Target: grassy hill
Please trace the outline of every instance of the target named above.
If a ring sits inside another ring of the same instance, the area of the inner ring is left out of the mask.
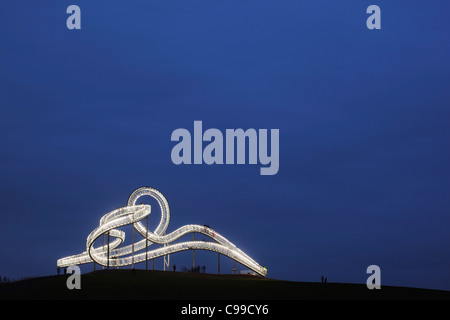
[[[445,291],[389,286],[382,286],[381,290],[370,290],[363,284],[325,283],[299,282],[275,280],[246,275],[224,275],[138,270],[122,269],[124,270],[102,270],[81,275],[81,290],[69,290],[66,286],[67,275],[40,277],[13,282],[0,284],[0,299],[110,299],[193,300],[242,300],[264,300],[345,299],[363,299],[367,300],[378,299],[450,299],[450,291]]]

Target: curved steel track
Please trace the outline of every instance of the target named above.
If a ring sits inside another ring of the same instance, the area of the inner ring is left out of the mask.
[[[104,266],[118,267],[127,266],[147,260],[186,250],[207,250],[223,254],[247,267],[260,275],[266,277],[267,269],[261,266],[224,237],[209,227],[193,224],[183,226],[168,234],[166,232],[170,219],[170,212],[169,205],[165,197],[156,189],[149,187],[141,187],[133,192],[128,199],[127,206],[114,210],[104,215],[100,220],[99,226],[90,233],[86,242],[86,251],[80,254],[74,255],[59,259],[57,263],[58,268],[94,262]],[[161,210],[161,219],[159,224],[152,233],[140,222],[150,214],[152,208],[148,205],[136,205],[137,200],[143,196],[150,196],[157,200]],[[131,245],[120,247],[125,238],[125,233],[117,228],[132,224],[134,229],[145,238]],[[188,241],[176,243],[171,243],[185,235],[192,232],[201,233],[209,237],[214,241]],[[99,237],[108,234],[115,239],[108,244],[95,248],[94,243]],[[165,245],[159,248],[137,253],[153,243]]]

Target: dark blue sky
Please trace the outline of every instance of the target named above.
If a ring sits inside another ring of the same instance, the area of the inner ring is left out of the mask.
[[[222,1],[31,1],[1,2],[0,11],[0,275],[15,278],[56,273],[56,259],[84,251],[87,235],[96,227],[103,214],[125,204],[130,192],[145,184],[159,189],[167,198],[173,212],[169,232],[187,223],[209,224],[267,268],[271,278],[318,282],[323,273],[329,281],[365,283],[367,265],[380,265],[382,284],[445,289],[450,290],[450,144],[450,30],[448,19],[450,4],[447,0],[419,1],[305,1],[242,0]],[[280,129],[280,170],[275,176],[260,176],[259,165],[174,165],[171,161],[171,132],[179,127],[193,131],[193,121],[202,119],[204,128]],[[82,10],[82,30],[66,29],[66,7],[77,3]],[[375,3],[382,9],[382,30],[366,29],[366,8]],[[176,264],[189,266],[189,253],[171,257]],[[206,270],[215,271],[216,255],[206,253],[200,256],[212,261]]]

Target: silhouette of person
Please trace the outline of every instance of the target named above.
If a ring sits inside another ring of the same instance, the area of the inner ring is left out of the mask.
[[[321,279],[322,284],[324,281],[324,276],[322,274]]]
[[[174,263],[173,268],[174,273],[176,270],[176,265]]]

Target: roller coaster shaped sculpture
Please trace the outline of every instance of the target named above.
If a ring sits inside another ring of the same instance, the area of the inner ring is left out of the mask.
[[[183,226],[169,234],[165,234],[170,220],[170,212],[169,205],[165,197],[156,189],[149,187],[141,187],[133,192],[128,199],[127,206],[117,209],[106,214],[101,218],[99,226],[90,233],[86,242],[86,252],[62,258],[57,261],[57,266],[61,268],[94,262],[106,267],[116,267],[127,266],[155,258],[186,250],[207,250],[223,254],[245,266],[265,278],[268,270],[252,259],[224,237],[207,226],[196,225],[192,224]],[[161,219],[159,224],[153,232],[149,231],[140,221],[148,216],[151,211],[151,206],[142,204],[136,205],[138,199],[143,196],[150,196],[157,200],[161,210]],[[125,232],[117,229],[117,228],[132,224],[134,229],[145,238],[129,246],[119,247],[125,239]],[[172,242],[185,235],[194,232],[203,234],[216,241],[190,241],[171,244]],[[107,235],[116,239],[94,249],[93,244],[101,235]],[[148,246],[153,243],[164,246],[153,250],[148,250]],[[146,248],[146,252],[135,253]]]

